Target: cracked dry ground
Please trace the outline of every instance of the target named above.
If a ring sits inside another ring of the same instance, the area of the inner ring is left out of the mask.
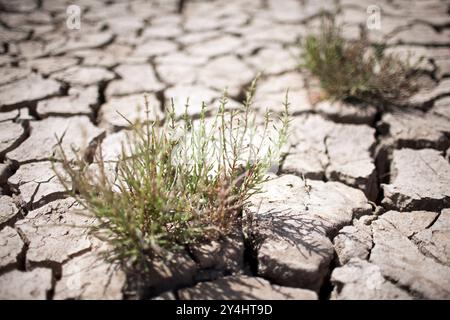
[[[90,155],[101,147],[106,161],[114,161],[127,126],[116,109],[133,121],[144,115],[133,106],[142,103],[142,93],[149,93],[154,115],[161,115],[164,106],[172,96],[180,114],[188,95],[193,106],[189,111],[196,116],[201,100],[216,107],[223,87],[228,87],[232,105],[242,100],[244,89],[259,72],[263,72],[256,94],[256,107],[278,111],[286,89],[290,88],[293,133],[290,138],[291,147],[278,175],[264,185],[264,193],[255,196],[244,212],[245,242],[242,231],[220,243],[212,242],[174,256],[168,266],[156,261],[146,283],[146,296],[162,299],[234,298],[255,299],[450,299],[450,18],[446,1],[431,0],[417,1],[273,1],[269,0],[185,1],[74,1],[82,8],[81,31],[66,29],[66,0],[1,0],[0,27],[0,229],[0,298],[63,299],[122,299],[131,296],[126,273],[117,265],[105,262],[100,254],[109,246],[87,234],[87,227],[96,221],[88,216],[77,214],[78,206],[65,192],[53,173],[50,160],[55,156],[55,134],[61,137],[64,149],[76,148]],[[337,20],[344,23],[344,36],[350,39],[357,37],[360,24],[366,24],[366,6],[376,3],[382,10],[381,30],[369,31],[369,39],[375,43],[386,43],[388,51],[412,60],[424,57],[419,65],[422,89],[410,99],[408,111],[395,110],[380,112],[374,107],[357,108],[349,104],[315,100],[317,82],[297,69],[298,40],[319,26],[319,11],[337,12]]]

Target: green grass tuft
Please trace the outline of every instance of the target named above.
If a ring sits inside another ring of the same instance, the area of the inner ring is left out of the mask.
[[[71,162],[61,147],[60,152],[62,156],[64,172],[56,173],[68,191],[87,209],[97,217],[100,223],[93,227],[92,231],[101,233],[113,246],[111,258],[135,262],[141,262],[155,255],[160,256],[184,247],[188,244],[232,233],[240,225],[241,209],[251,195],[259,191],[260,184],[267,179],[267,172],[270,166],[279,161],[281,149],[287,138],[289,121],[287,95],[284,104],[286,112],[275,117],[268,113],[258,118],[251,108],[255,86],[255,81],[249,90],[245,101],[240,108],[228,111],[226,94],[221,100],[215,116],[207,119],[205,104],[198,120],[192,120],[188,115],[187,109],[182,119],[176,119],[173,104],[169,107],[164,121],[146,121],[142,123],[133,123],[131,133],[122,147],[121,155],[118,161],[116,174],[111,176],[108,164],[103,161],[101,152],[97,152],[94,161],[97,171],[82,156]]]
[[[322,18],[320,33],[316,35],[310,35],[302,42],[301,67],[308,70],[319,79],[322,87],[331,98],[344,100],[349,98],[372,103],[386,103],[400,104],[417,91],[414,69],[408,62],[401,61],[392,55],[383,55],[383,45],[371,46],[364,37],[352,42],[348,41],[342,37],[342,30],[335,22],[333,18],[327,16]]]

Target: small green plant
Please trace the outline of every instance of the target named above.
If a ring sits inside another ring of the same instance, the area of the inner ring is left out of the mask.
[[[415,76],[413,69],[407,62],[400,61],[393,55],[383,55],[383,46],[371,46],[364,36],[353,42],[348,41],[343,38],[341,28],[337,25],[332,17],[323,16],[319,35],[308,35],[302,44],[301,68],[306,68],[319,79],[322,87],[331,98],[340,99],[354,98],[361,101],[372,102],[379,102],[400,103],[410,96],[417,90],[417,85],[414,80]]]
[[[150,121],[148,116],[144,123],[130,123],[132,130],[124,144],[118,161],[116,174],[112,177],[107,168],[108,164],[103,161],[101,151],[96,154],[94,162],[98,169],[92,170],[92,164],[80,157],[71,162],[61,147],[64,172],[57,174],[63,184],[80,203],[97,217],[100,223],[93,228],[93,232],[99,232],[108,239],[113,246],[112,258],[137,262],[145,261],[150,257],[177,250],[193,242],[214,238],[232,232],[240,223],[241,208],[252,194],[259,191],[259,185],[267,179],[267,171],[272,164],[278,162],[282,145],[286,142],[289,124],[287,95],[284,103],[285,112],[275,117],[268,113],[258,118],[251,108],[255,86],[255,81],[249,90],[245,101],[240,108],[228,111],[226,93],[222,98],[215,116],[207,118],[205,104],[198,120],[192,120],[188,115],[188,102],[182,119],[176,119],[173,103],[166,112],[165,121]],[[150,106],[146,103],[147,115]]]

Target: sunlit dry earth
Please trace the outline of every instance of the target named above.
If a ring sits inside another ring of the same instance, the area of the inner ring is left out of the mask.
[[[0,0],[0,263],[0,299],[119,299],[136,297],[129,275],[119,265],[104,261],[101,254],[109,245],[86,233],[93,218],[74,214],[79,206],[67,194],[52,171],[52,162],[57,155],[56,133],[69,154],[74,147],[88,154],[103,147],[103,156],[110,160],[118,154],[128,125],[117,111],[133,121],[145,117],[145,110],[137,108],[146,92],[152,107],[151,117],[163,117],[165,107],[173,97],[177,113],[182,114],[188,96],[192,105],[189,116],[198,117],[202,100],[214,108],[226,87],[232,107],[242,101],[246,88],[257,75],[261,74],[255,96],[255,109],[262,114],[267,109],[280,113],[287,88],[293,120],[289,152],[283,159],[278,176],[265,184],[262,192],[243,211],[250,218],[244,222],[246,241],[241,230],[225,242],[205,244],[175,255],[169,265],[163,267],[156,260],[153,274],[146,281],[145,298],[185,299],[450,299],[450,15],[447,1],[355,1],[234,0],[214,1],[126,1]],[[387,51],[419,63],[421,89],[410,99],[406,112],[381,111],[371,104],[362,108],[347,103],[328,100],[321,96],[316,79],[299,69],[300,41],[320,26],[320,12],[336,13],[336,20],[343,24],[343,35],[350,40],[358,38],[360,28],[366,29],[370,42],[387,45]]]

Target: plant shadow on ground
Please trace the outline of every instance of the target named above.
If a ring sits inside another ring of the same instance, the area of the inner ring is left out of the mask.
[[[299,286],[303,288],[314,288],[317,286],[315,272],[310,273],[307,268],[293,272],[293,266],[288,262],[294,259],[298,260],[300,265],[312,258],[321,261],[318,266],[321,269],[326,268],[327,264],[333,257],[332,251],[330,251],[331,243],[329,239],[334,229],[329,223],[317,216],[309,216],[308,212],[302,212],[287,208],[282,210],[262,210],[247,216],[249,235],[252,241],[256,257],[259,252],[265,252],[257,258],[259,262],[263,261],[264,265],[261,269],[258,265],[256,274],[262,275],[267,279],[278,285],[289,286]],[[267,252],[273,252],[270,256]]]
[[[195,287],[189,288],[188,293],[183,294],[183,299],[220,300],[260,300],[266,298],[270,294],[270,298],[279,300],[292,299],[297,298],[293,294],[286,292],[285,288],[271,284],[266,280],[261,278],[242,276],[238,277],[228,277],[222,278],[212,283],[208,283],[206,286],[201,284]]]
[[[277,240],[284,241],[291,246],[296,248],[301,255],[305,258],[313,252],[321,256],[326,256],[327,252],[317,241],[317,236],[327,237],[327,231],[330,227],[322,220],[317,218],[307,217],[305,213],[298,213],[286,208],[285,210],[272,210],[256,213],[258,216],[258,224],[252,227],[258,230],[259,235],[256,242],[261,243],[268,237],[266,230],[270,230],[269,235]]]

